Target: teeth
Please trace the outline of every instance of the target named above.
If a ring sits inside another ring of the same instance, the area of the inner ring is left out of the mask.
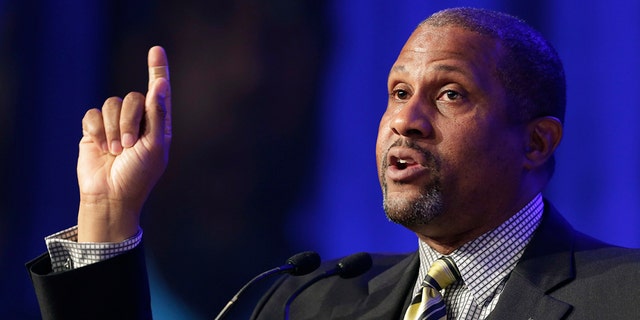
[[[408,162],[405,160],[401,159],[397,159],[396,163],[396,167],[401,170],[403,170],[408,167]]]

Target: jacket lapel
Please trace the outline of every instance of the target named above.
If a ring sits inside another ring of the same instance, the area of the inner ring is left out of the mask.
[[[545,202],[545,211],[544,218],[518,264],[510,276],[495,308],[488,318],[489,320],[508,319],[523,319],[527,320],[538,319],[562,319],[573,307],[569,304],[551,297],[549,293],[569,282],[575,278],[575,273],[573,257],[573,229],[548,202]]]
[[[368,293],[354,308],[354,304],[346,305],[337,305],[333,311],[331,319],[399,319],[405,304],[409,302],[410,291],[414,284],[416,279],[419,265],[419,260],[417,252],[410,255],[391,268],[370,280],[368,284]]]

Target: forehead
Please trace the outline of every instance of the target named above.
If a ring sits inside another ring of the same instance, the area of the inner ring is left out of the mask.
[[[392,71],[406,71],[409,64],[412,68],[427,66],[443,70],[452,71],[482,72],[494,74],[502,52],[499,41],[482,34],[454,26],[436,26],[422,25],[415,30],[402,49]]]

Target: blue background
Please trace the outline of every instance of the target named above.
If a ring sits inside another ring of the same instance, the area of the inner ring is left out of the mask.
[[[406,39],[421,20],[442,7],[473,6],[499,10],[520,16],[543,33],[555,46],[564,62],[568,86],[568,103],[564,139],[557,153],[557,171],[545,194],[577,229],[620,246],[640,247],[640,126],[635,124],[640,117],[640,2],[623,0],[597,1],[323,1],[186,1],[174,6],[168,1],[0,1],[0,176],[3,182],[0,197],[0,319],[39,319],[36,301],[23,263],[45,251],[43,236],[75,224],[78,197],[75,172],[81,117],[88,108],[100,106],[105,97],[145,89],[145,55],[149,45],[166,45],[172,67],[176,128],[172,159],[167,175],[150,201],[143,226],[148,239],[155,317],[160,318],[211,318],[241,284],[262,270],[279,263],[298,250],[317,250],[326,260],[359,251],[413,251],[417,242],[415,235],[385,220],[375,168],[374,149],[378,121],[386,105],[386,75]],[[176,270],[194,270],[198,277],[176,276]],[[216,252],[202,267],[203,252]],[[220,193],[221,201],[208,201]],[[209,181],[226,181],[221,186]]]

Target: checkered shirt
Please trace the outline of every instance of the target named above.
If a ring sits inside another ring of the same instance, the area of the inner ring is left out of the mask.
[[[534,232],[540,223],[544,206],[542,195],[538,194],[534,199],[529,202],[526,206],[497,228],[488,232],[454,251],[449,256],[453,258],[464,280],[455,283],[445,289],[443,295],[447,308],[448,319],[485,319],[494,308],[505,285],[509,275],[513,270],[522,255]],[[427,273],[429,266],[442,255],[430,248],[426,243],[419,241],[420,268],[414,292],[418,291],[421,283]]]
[[[51,259],[52,269],[54,272],[58,272],[82,267],[94,263],[112,258],[118,255],[133,249],[141,243],[143,231],[139,228],[137,234],[130,238],[118,243],[112,243],[108,242],[102,243],[77,243],[77,225],[44,238]]]

